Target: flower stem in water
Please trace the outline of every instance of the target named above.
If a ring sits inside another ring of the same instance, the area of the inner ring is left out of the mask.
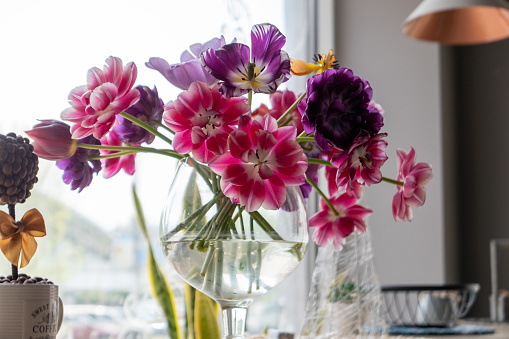
[[[223,266],[224,254],[222,242],[218,242],[217,244],[217,248],[215,250],[215,255],[214,255],[216,263],[215,266],[214,289],[215,289],[214,294],[216,296],[221,296],[222,294],[222,276]]]

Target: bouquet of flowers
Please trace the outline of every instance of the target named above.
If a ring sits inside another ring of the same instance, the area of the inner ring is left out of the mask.
[[[316,55],[313,62],[294,60],[283,50],[286,38],[273,24],[258,24],[251,29],[251,46],[238,42],[226,43],[225,37],[215,38],[203,44],[197,43],[182,53],[180,63],[170,65],[165,59],[154,57],[146,62],[146,66],[161,73],[170,83],[182,90],[178,97],[164,103],[155,87],[136,85],[137,67],[133,62],[125,64],[119,57],[108,57],[103,70],[95,67],[88,71],[87,84],[73,89],[68,96],[70,106],[61,113],[61,120],[42,120],[26,133],[33,139],[34,151],[39,157],[54,161],[63,172],[63,181],[79,193],[91,184],[94,175],[102,171],[107,179],[123,170],[131,175],[135,173],[135,161],[137,153],[153,153],[185,161],[193,167],[212,193],[212,197],[197,196],[184,203],[184,208],[194,204],[194,209],[181,214],[173,229],[160,236],[163,243],[177,233],[193,237],[186,246],[170,249],[183,258],[192,258],[200,251],[199,267],[191,269],[186,279],[220,303],[223,310],[239,306],[230,302],[235,299],[248,299],[258,291],[264,292],[278,282],[267,283],[265,268],[271,265],[262,265],[264,241],[244,246],[240,241],[255,240],[253,224],[257,224],[273,240],[283,240],[259,211],[298,210],[304,207],[289,202],[288,188],[299,190],[306,199],[314,189],[321,198],[318,212],[309,218],[309,228],[314,229],[313,240],[320,246],[331,244],[339,251],[350,233],[366,231],[366,218],[373,212],[359,203],[363,188],[384,181],[397,186],[391,208],[396,221],[412,220],[412,208],[423,206],[426,197],[425,186],[432,177],[431,165],[417,162],[415,151],[397,151],[398,171],[396,179],[385,178],[380,170],[388,158],[385,152],[387,134],[382,132],[384,110],[373,99],[373,91],[369,82],[355,75],[352,70],[340,67],[332,50],[326,54]],[[305,249],[304,241],[288,245],[280,252],[294,256],[280,265],[295,268]],[[294,76],[309,76],[306,91],[300,94],[278,88]],[[237,240],[230,263],[223,264],[228,255],[221,241],[227,238]],[[270,106],[252,107],[253,94],[270,95]],[[167,143],[167,148],[150,147],[156,137]],[[322,176],[327,183],[325,192],[317,184]],[[247,212],[249,229],[243,222]],[[189,186],[184,190],[193,191],[197,186]],[[231,321],[231,312],[222,314]]]
[[[321,197],[320,210],[309,219],[309,227],[316,229],[312,237],[320,247],[332,242],[339,251],[345,238],[355,230],[362,232],[367,228],[364,219],[373,212],[357,203],[363,188],[383,181],[395,184],[397,189],[392,202],[392,210],[395,220],[412,220],[412,208],[424,205],[426,194],[424,187],[432,176],[430,164],[416,162],[415,150],[397,151],[398,173],[396,181],[382,176],[381,169],[388,157],[385,152],[387,134],[380,131],[383,126],[383,109],[373,99],[373,91],[369,83],[354,74],[352,70],[340,67],[332,51],[315,57],[314,63],[291,59],[284,50],[285,36],[271,23],[253,26],[250,47],[235,41],[227,45],[224,38],[215,38],[203,44],[194,44],[181,55],[181,63],[171,65],[162,58],[150,58],[146,66],[159,72],[172,84],[184,91],[175,99],[165,104],[158,96],[157,89],[141,85],[136,86],[137,66],[133,63],[124,64],[119,57],[109,57],[103,70],[95,67],[89,70],[86,85],[74,88],[68,96],[70,107],[62,112],[61,119],[71,124],[56,120],[42,120],[27,133],[34,141],[35,153],[42,158],[56,161],[57,166],[64,171],[63,181],[79,192],[91,184],[94,174],[103,171],[105,177],[110,178],[123,169],[130,175],[134,174],[136,154],[144,151],[181,159],[188,156],[220,176],[220,186],[225,196],[249,211],[255,211],[259,208],[278,209],[285,202],[285,186],[299,186],[305,198],[313,188]],[[294,76],[311,75],[305,92],[298,96],[290,90],[278,91],[278,87]],[[269,94],[272,108],[263,105],[253,110],[251,103],[253,93]],[[328,195],[317,187],[318,170],[325,166],[325,177],[328,183]],[[157,137],[169,143],[171,149],[156,149],[147,146]]]

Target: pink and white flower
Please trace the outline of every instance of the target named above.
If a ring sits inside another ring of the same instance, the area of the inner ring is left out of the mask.
[[[101,160],[104,171],[104,177],[107,179],[112,177],[116,174],[122,169],[129,175],[133,175],[135,171],[135,161],[136,153],[132,154],[129,154],[118,157],[102,159]],[[115,130],[111,130],[106,137],[101,138],[101,145],[106,146],[126,146],[120,140]],[[101,155],[106,155],[118,152],[116,151],[100,150]]]
[[[131,62],[123,66],[122,59],[115,57],[109,57],[103,70],[96,67],[92,68],[88,71],[87,81],[87,85],[80,86],[72,90],[68,97],[71,107],[64,110],[61,114],[61,119],[75,123],[71,128],[72,138],[79,139],[92,135],[98,139],[102,138],[110,129],[114,122],[116,115],[122,112],[134,104],[139,100],[140,94],[137,90],[132,88],[136,80],[137,74],[137,69],[135,64]]]
[[[292,126],[278,128],[277,121],[269,115],[252,119],[248,116],[242,116],[239,120],[238,130],[231,133],[228,139],[229,152],[225,153],[208,165],[217,174],[221,175],[221,186],[223,193],[237,203],[245,207],[248,212],[256,210],[262,206],[267,209],[279,209],[286,200],[286,186],[300,186],[306,181],[305,174],[307,167],[307,159],[302,149],[296,141],[296,128]]]
[[[359,184],[368,186],[378,183],[382,180],[382,175],[380,169],[388,158],[385,152],[387,142],[382,139],[388,135],[385,133],[379,133],[371,138],[367,133],[361,135],[356,138],[348,150],[336,152],[331,159],[331,163],[338,168],[336,179],[336,184],[339,190],[345,189],[347,187],[353,191],[355,181]]]
[[[332,197],[329,199],[335,210],[331,209],[329,205],[322,199],[320,202],[320,210],[309,219],[309,227],[314,228],[313,239],[317,245],[322,247],[326,246],[330,243],[332,243],[336,251],[340,251],[345,241],[346,237],[356,230],[361,233],[365,232],[367,226],[364,219],[372,213],[372,211],[360,205],[356,204],[357,199],[353,194],[345,193],[341,195]]]
[[[236,126],[241,115],[248,113],[250,109],[246,98],[223,98],[216,86],[209,88],[204,82],[193,82],[187,90],[182,92],[175,101],[167,103],[163,117],[165,122],[175,133],[173,144],[175,151],[181,154],[191,153],[198,162],[208,163],[218,156],[226,152],[228,136]]]
[[[401,150],[397,150],[398,172],[397,180],[403,182],[403,186],[397,185],[397,193],[393,196],[392,208],[393,216],[396,221],[412,220],[413,215],[411,207],[420,207],[425,203],[426,197],[426,192],[424,186],[433,178],[431,165],[426,163],[419,163],[415,164],[415,151],[412,147],[408,154]]]

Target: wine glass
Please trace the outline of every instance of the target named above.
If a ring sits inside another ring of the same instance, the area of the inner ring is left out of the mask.
[[[287,187],[286,201],[279,210],[261,210],[249,213],[240,206],[235,204],[220,191],[217,179],[208,167],[187,160],[180,163],[172,184],[162,213],[160,232],[162,249],[167,259],[185,281],[217,302],[222,309],[224,338],[243,338],[244,334],[247,309],[253,299],[265,293],[289,276],[296,268],[304,255],[308,241],[308,229],[306,209],[299,187]]]

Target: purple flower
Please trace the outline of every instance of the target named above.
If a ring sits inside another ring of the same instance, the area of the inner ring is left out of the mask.
[[[41,120],[34,126],[32,130],[26,131],[27,135],[35,141],[31,144],[34,146],[34,153],[40,157],[49,160],[61,160],[69,157],[73,155],[77,146],[77,140],[73,139],[70,132],[70,126],[63,122],[52,119]]]
[[[341,68],[337,69],[331,69],[313,77],[308,80],[306,101],[299,108],[305,107],[303,114],[303,123],[306,133],[313,133],[317,144],[326,151],[331,151],[330,145],[343,150],[349,149],[355,139],[364,131],[371,136],[375,136],[383,125],[383,117],[376,105],[372,105],[372,89],[368,82],[354,75],[350,69]]]
[[[242,96],[250,91],[269,94],[274,93],[279,85],[290,78],[290,69],[291,65],[289,57],[282,49],[286,41],[285,36],[272,24],[260,24],[253,26],[251,33],[252,48],[240,43],[232,43],[215,50],[210,48],[201,55],[202,64],[214,77],[220,80],[219,90],[224,97]]]
[[[88,156],[97,156],[101,153],[97,150],[91,150],[78,147],[74,155],[64,160],[58,161],[56,163],[58,168],[64,170],[63,179],[64,183],[71,185],[71,190],[75,190],[78,189],[78,193],[82,191],[85,187],[89,186],[93,178],[93,173],[98,173],[101,169],[101,164],[100,160],[88,160]],[[100,145],[100,141],[92,136],[88,136],[79,140],[80,143],[84,143],[96,145]]]
[[[161,122],[164,109],[164,102],[159,97],[156,87],[152,90],[148,87],[140,85],[136,87],[140,93],[140,99],[137,103],[126,110],[125,112],[155,128]],[[115,132],[118,136],[119,140],[133,144],[140,144],[144,142],[149,144],[154,140],[155,136],[140,126],[134,124],[121,116],[117,116],[117,120],[119,124],[115,129]]]
[[[219,81],[209,73],[202,65],[200,61],[200,54],[207,49],[217,49],[225,45],[225,40],[223,36],[220,38],[215,38],[203,44],[197,43],[190,46],[191,53],[186,50],[181,55],[181,63],[171,65],[164,59],[157,57],[152,57],[145,65],[149,68],[159,71],[171,84],[183,90],[187,90],[192,82],[199,81],[204,82],[210,87]]]

